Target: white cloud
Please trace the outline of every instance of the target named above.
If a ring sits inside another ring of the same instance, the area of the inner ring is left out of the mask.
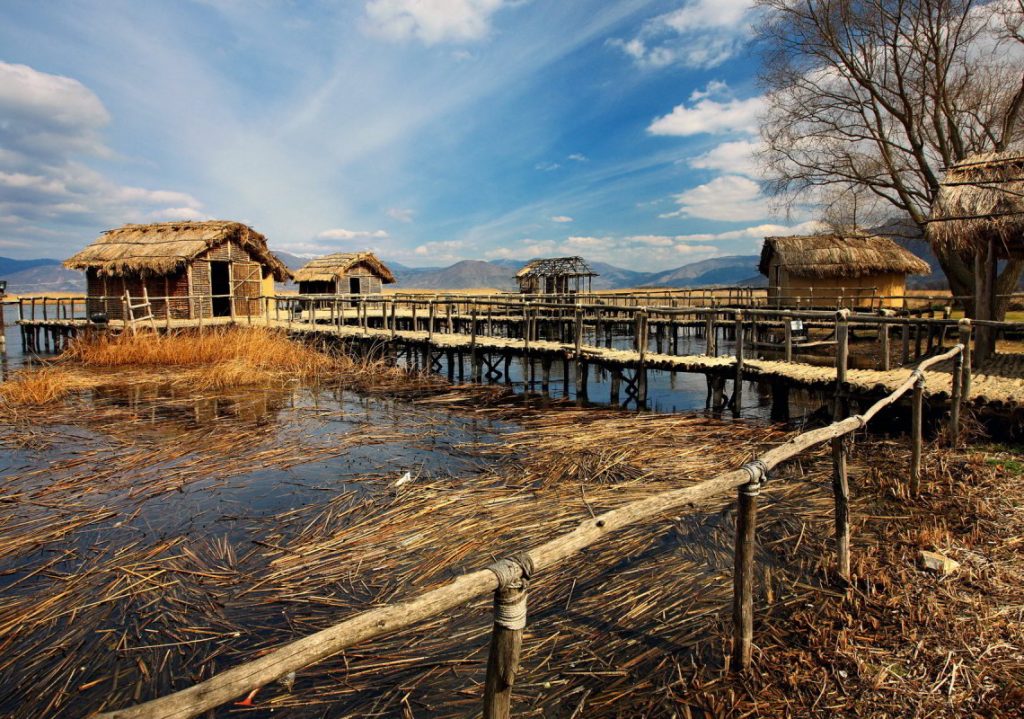
[[[100,138],[99,131],[110,122],[110,115],[98,97],[78,81],[67,77],[44,73],[27,66],[0,62],[0,145],[25,156],[49,158],[58,157],[71,152],[104,155],[111,154]]]
[[[761,219],[769,216],[770,212],[767,199],[761,194],[760,185],[749,178],[737,175],[725,175],[676,195],[674,199],[678,206],[676,211],[660,215],[661,218],[686,217],[725,221],[747,221]]]
[[[759,126],[759,118],[765,107],[765,99],[759,96],[740,100],[735,98],[722,101],[711,99],[710,94],[721,95],[726,90],[723,82],[713,89],[709,85],[707,89],[691,95],[691,105],[681,104],[676,106],[671,113],[655,119],[646,130],[652,135],[687,136],[702,134],[740,133],[747,134],[757,134]]]
[[[0,62],[0,207],[0,217],[11,227],[9,240],[17,244],[27,237],[36,244],[46,232],[36,223],[62,225],[67,228],[50,236],[52,240],[74,238],[81,243],[81,227],[92,233],[99,226],[115,226],[127,222],[143,222],[155,219],[197,219],[206,217],[199,200],[185,192],[120,185],[79,161],[80,156],[109,158],[114,156],[102,141],[101,130],[110,122],[110,115],[97,96],[77,80],[41,72],[30,67]]]
[[[388,209],[386,214],[393,219],[405,223],[411,223],[416,213],[413,209],[393,207]]]
[[[709,68],[719,65],[739,53],[751,37],[754,12],[752,0],[690,0],[675,10],[655,17],[645,23],[636,37],[627,40],[613,39],[608,43],[622,50],[641,68],[656,69],[675,64],[698,68]]]
[[[320,232],[316,236],[321,239],[347,240],[366,239],[385,239],[389,237],[388,233],[383,230],[364,231],[358,230],[351,230],[340,228],[334,228]]]
[[[579,162],[586,162],[590,159],[587,156],[581,153],[573,153],[569,155],[567,159],[572,161]]]
[[[548,218],[552,221],[558,223],[569,223],[573,222],[573,218],[568,216],[562,215],[558,215]]]
[[[784,225],[769,223],[755,225],[737,230],[733,230],[716,233],[704,233],[676,236],[677,240],[690,243],[750,239],[757,241],[750,247],[759,249],[763,238],[770,236],[778,236],[808,234],[822,231],[825,226],[822,222],[812,220],[792,225]]]
[[[432,45],[442,42],[464,42],[481,40],[489,34],[491,16],[506,4],[503,0],[369,0],[365,7],[364,27],[371,34],[393,41],[418,40],[427,45]]]
[[[740,140],[721,143],[704,154],[690,159],[688,163],[691,167],[699,169],[714,170],[728,174],[755,176],[759,175],[755,154],[761,147],[760,143],[748,140]]]
[[[661,235],[634,235],[626,238],[628,241],[643,245],[664,247],[673,245],[675,241],[673,237]]]
[[[551,162],[540,162],[534,165],[534,169],[539,171],[548,172],[554,171],[560,168],[562,166],[560,164]]]
[[[466,243],[462,240],[431,241],[418,246],[413,251],[414,255],[421,258],[425,257],[436,263],[443,262],[452,262],[463,259],[463,251],[466,247]]]

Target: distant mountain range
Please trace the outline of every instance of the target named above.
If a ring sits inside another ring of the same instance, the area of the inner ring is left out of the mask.
[[[767,280],[757,272],[759,256],[755,255],[738,255],[703,260],[660,272],[639,272],[600,262],[589,263],[598,276],[593,279],[593,289],[600,290],[645,287],[691,287],[717,285],[765,286]],[[515,274],[528,260],[465,260],[446,267],[411,267],[384,259],[398,279],[397,288],[434,290],[451,289],[492,288],[500,290],[516,290]],[[85,288],[84,273],[62,269],[60,261],[52,259],[16,260],[0,257],[0,280],[7,279],[9,293],[38,293],[83,292]],[[916,287],[935,287],[946,286],[934,256],[924,242],[912,240],[896,240],[931,264],[933,272],[930,276],[910,278],[910,285]],[[285,252],[277,252],[278,257],[294,270],[302,266],[310,259]]]

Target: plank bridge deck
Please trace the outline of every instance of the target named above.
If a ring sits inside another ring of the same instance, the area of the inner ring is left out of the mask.
[[[330,336],[385,344],[394,340],[402,343],[428,345],[437,351],[471,351],[475,348],[481,352],[573,360],[579,358],[594,364],[632,369],[641,368],[731,377],[735,376],[736,358],[732,356],[680,355],[646,352],[642,359],[638,351],[582,344],[578,354],[574,344],[547,340],[530,340],[528,344],[521,338],[500,337],[418,330],[396,330],[259,317],[233,319],[222,317],[202,320],[202,327],[236,324],[277,328],[304,335]],[[1024,406],[1024,354],[998,354],[973,371],[968,402],[979,405],[1017,407]],[[791,387],[827,391],[836,384],[835,367],[768,359],[744,358],[742,375],[746,380],[779,382]],[[848,369],[847,376],[850,392],[866,395],[888,393],[903,383],[913,369],[912,365],[886,371],[869,369]],[[926,379],[926,394],[941,399],[951,394],[952,370],[950,362],[930,370]],[[81,328],[89,325],[88,321],[79,319],[22,320],[21,325],[56,328]],[[157,320],[157,328],[186,329],[200,327],[199,320]],[[112,321],[112,328],[123,328],[123,322]]]

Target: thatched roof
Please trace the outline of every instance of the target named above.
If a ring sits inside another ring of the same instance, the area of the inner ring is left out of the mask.
[[[777,255],[782,266],[790,273],[797,276],[819,278],[860,277],[882,273],[927,274],[931,271],[927,263],[888,238],[870,235],[848,235],[825,234],[807,236],[765,237],[758,269],[763,274],[768,275],[771,260]]]
[[[523,278],[531,276],[577,276],[581,277],[592,276],[598,276],[586,263],[580,256],[540,259],[533,260],[516,273],[516,278]]]
[[[372,253],[365,252],[361,253],[336,253],[313,259],[295,273],[295,280],[299,282],[308,282],[315,281],[332,282],[343,276],[353,267],[360,264],[364,265],[374,274],[380,277],[383,284],[390,284],[396,282],[395,275]]]
[[[949,167],[932,208],[927,234],[930,241],[964,249],[995,239],[998,254],[1005,256],[1024,256],[1024,151],[1018,149],[1011,152],[976,155]]]
[[[292,274],[285,264],[269,251],[265,237],[242,223],[230,221],[206,221],[202,222],[172,222],[143,225],[128,225],[105,232],[89,246],[66,261],[63,265],[69,269],[96,269],[101,275],[114,276],[131,275],[158,276],[175,273],[208,250],[232,239],[248,250],[255,259],[270,269],[276,280],[283,281],[291,278]]]

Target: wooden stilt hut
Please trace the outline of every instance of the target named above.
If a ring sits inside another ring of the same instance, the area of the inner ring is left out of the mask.
[[[381,294],[383,285],[395,283],[396,279],[391,270],[372,253],[368,252],[359,253],[337,253],[313,259],[295,273],[295,279],[299,284],[299,290],[301,295],[318,295],[325,294],[334,295]]]
[[[585,291],[591,291],[593,277],[598,276],[580,256],[540,259],[531,261],[515,275],[522,294],[541,294],[570,295]]]
[[[205,221],[128,225],[105,232],[89,246],[66,261],[64,267],[87,271],[87,305],[89,313],[103,313],[110,319],[125,319],[133,304],[144,300],[154,319],[183,319],[248,316],[262,314],[260,297],[274,295],[274,281],[285,281],[293,277],[286,265],[270,252],[264,236],[242,223],[229,221]]]
[[[948,168],[932,208],[927,235],[931,242],[944,245],[974,256],[975,295],[973,312],[975,320],[990,321],[1000,317],[1013,286],[998,286],[998,262],[1024,263],[1024,149],[1009,152],[984,154],[970,157]],[[996,337],[993,327],[977,324],[975,360],[981,361],[994,354]],[[1012,279],[1017,273],[1007,273]]]

